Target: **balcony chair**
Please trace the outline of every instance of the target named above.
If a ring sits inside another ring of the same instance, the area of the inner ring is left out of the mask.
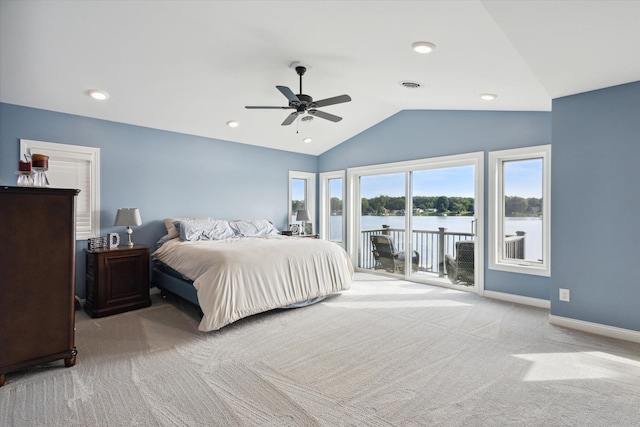
[[[375,262],[374,269],[384,269],[388,272],[395,273],[395,272],[404,273],[405,267],[405,251],[396,251],[394,247],[393,241],[388,235],[371,235],[372,251]],[[412,264],[412,271],[417,271],[419,264],[419,254],[417,251],[413,251]]]
[[[460,241],[456,242],[456,258],[448,254],[445,255],[445,261],[447,276],[453,284],[458,284],[468,286],[472,286],[474,283],[474,240],[469,240],[465,241]]]

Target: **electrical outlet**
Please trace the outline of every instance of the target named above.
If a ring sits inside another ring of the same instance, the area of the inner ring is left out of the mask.
[[[570,300],[570,290],[568,289],[560,288],[559,291],[559,300],[562,301],[569,302]]]

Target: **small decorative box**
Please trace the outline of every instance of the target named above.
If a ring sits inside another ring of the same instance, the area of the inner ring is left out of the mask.
[[[88,250],[91,251],[97,250],[99,249],[108,248],[108,242],[107,237],[99,237],[95,238],[89,238],[88,241]]]

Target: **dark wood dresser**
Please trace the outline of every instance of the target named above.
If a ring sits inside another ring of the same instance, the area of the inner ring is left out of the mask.
[[[0,386],[4,385],[7,374],[30,366],[63,359],[67,367],[73,366],[76,360],[75,335],[75,199],[79,191],[74,189],[60,189],[0,186]]]
[[[149,279],[149,246],[135,245],[131,247],[121,246],[116,249],[100,249],[92,251],[86,250],[86,300],[84,308],[91,317],[101,317],[150,306],[151,305]]]

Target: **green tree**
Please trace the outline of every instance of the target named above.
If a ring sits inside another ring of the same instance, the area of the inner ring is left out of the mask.
[[[389,210],[404,210],[405,206],[405,197],[392,197],[394,198],[390,198],[386,206],[385,207]]]
[[[292,212],[296,212],[299,210],[304,210],[305,208],[305,201],[303,200],[293,200],[292,203]]]
[[[364,214],[370,214],[374,212],[374,211],[371,207],[368,199],[364,198],[362,198],[361,201],[361,212]]]
[[[437,199],[435,207],[438,211],[439,212],[446,212],[449,208],[449,201],[448,197],[444,196],[439,196]]]
[[[342,210],[342,200],[336,197],[332,197],[330,200],[330,206],[331,212],[341,212]]]
[[[518,216],[518,214],[524,214],[527,210],[527,200],[521,197],[515,196],[505,196],[505,216]]]

